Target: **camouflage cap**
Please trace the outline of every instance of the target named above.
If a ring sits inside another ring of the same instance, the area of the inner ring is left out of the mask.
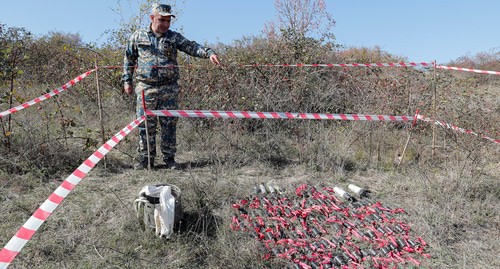
[[[175,17],[175,15],[171,14],[171,7],[170,5],[162,4],[154,4],[152,8],[152,13],[154,14],[158,14],[162,16],[170,16]]]

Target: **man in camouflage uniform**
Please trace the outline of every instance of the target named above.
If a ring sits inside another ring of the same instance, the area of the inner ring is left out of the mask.
[[[141,94],[144,90],[146,108],[150,110],[178,110],[178,99],[179,87],[177,81],[179,77],[179,70],[177,60],[177,49],[193,56],[203,58],[209,58],[213,64],[220,65],[217,55],[212,49],[204,47],[193,41],[189,41],[180,34],[169,29],[173,15],[169,5],[154,5],[150,16],[151,22],[149,29],[139,30],[132,34],[126,48],[124,60],[124,69],[122,79],[124,83],[124,92],[130,95],[134,92],[133,77],[136,81],[135,92],[137,99],[137,107],[136,111],[138,116],[144,115]],[[133,167],[137,169],[143,169],[148,167],[148,162],[153,168],[156,155],[156,133],[158,117],[148,116],[147,121],[147,129],[144,121],[138,128],[140,137],[139,152],[139,163]],[[174,158],[176,153],[176,130],[177,118],[167,117],[159,117],[159,121],[161,128],[161,149],[166,167],[174,170],[177,165]],[[149,137],[149,159],[148,154],[147,137]]]

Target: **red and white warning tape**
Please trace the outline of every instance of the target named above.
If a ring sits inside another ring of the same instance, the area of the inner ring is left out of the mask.
[[[444,128],[450,129],[458,132],[463,133],[474,135],[498,144],[500,143],[500,139],[495,139],[485,135],[483,135],[473,131],[461,128],[452,124],[446,123],[442,121],[436,120],[434,120],[428,117],[426,117],[422,115],[417,114],[418,119],[426,122],[433,123]]]
[[[181,118],[212,118],[235,119],[290,119],[313,120],[332,120],[355,121],[390,121],[403,122],[419,120],[427,122],[433,122],[437,125],[460,132],[474,135],[488,140],[495,143],[500,143],[500,139],[494,139],[490,137],[443,122],[438,120],[434,121],[417,113],[416,117],[410,116],[398,116],[376,115],[350,114],[331,114],[309,113],[274,112],[233,111],[196,110],[146,110],[147,115],[174,117]]]
[[[414,116],[398,116],[376,115],[346,114],[331,114],[309,113],[274,112],[263,112],[241,111],[225,111],[203,110],[149,110],[145,112],[150,115],[185,118],[219,118],[232,119],[236,118],[257,119],[287,119],[320,120],[334,120],[357,121],[414,121]]]
[[[436,65],[431,62],[405,62],[395,63],[389,62],[391,63],[354,63],[346,64],[348,63],[335,64],[331,63],[327,64],[301,64],[303,63],[295,64],[275,64],[271,63],[265,64],[239,64],[233,65],[240,67],[432,67],[438,69],[442,69],[476,73],[485,74],[500,75],[500,71],[494,71],[473,69],[467,68],[455,67],[440,65]],[[202,68],[202,66],[192,65],[166,65],[162,66],[154,66],[157,68]],[[123,68],[123,66],[104,66],[100,68],[114,69],[119,68]],[[234,66],[230,64],[226,66],[228,67]]]
[[[132,122],[116,134],[96,151],[67,178],[62,183],[34,213],[16,233],[0,252],[0,268],[7,268],[24,246],[31,238],[39,228],[48,218],[63,200],[90,171],[106,154],[142,122],[143,122],[146,116],[142,116]]]
[[[82,74],[70,81],[65,84],[59,88],[52,91],[32,100],[15,107],[9,109],[0,113],[0,118],[4,117],[11,114],[34,105],[61,93],[66,90],[73,86],[82,80],[97,69],[93,69]]]
[[[483,70],[464,68],[458,67],[454,67],[439,65],[435,66],[436,69],[442,69],[459,71],[466,72],[472,72],[481,74],[485,74],[500,75],[500,71],[493,71]]]
[[[339,64],[335,64],[331,63],[327,64],[305,64],[301,63],[295,64],[274,64],[270,63],[266,64],[230,64],[226,67],[236,66],[241,67],[420,67],[433,67],[433,63],[429,62],[410,62],[406,63],[401,61],[400,63],[356,63],[344,64],[346,63]],[[203,66],[191,65],[166,65],[162,66],[153,66],[159,68],[199,68]],[[112,69],[123,68],[123,66],[103,66],[100,68]]]
[[[417,62],[419,63],[413,62],[406,63],[401,61],[400,63],[363,63],[341,64],[241,64],[238,66],[245,67],[420,67],[418,66],[425,67],[432,67],[434,63],[422,62]]]

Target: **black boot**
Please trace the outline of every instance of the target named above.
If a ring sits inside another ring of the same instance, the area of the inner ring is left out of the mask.
[[[175,161],[174,157],[169,157],[165,159],[164,160],[164,161],[166,165],[166,169],[173,169],[171,170],[179,169],[179,166]]]
[[[141,157],[140,161],[137,162],[134,166],[134,170],[141,170],[148,169],[148,158],[146,157]],[[152,170],[154,167],[154,158],[150,158],[150,163],[149,161]]]

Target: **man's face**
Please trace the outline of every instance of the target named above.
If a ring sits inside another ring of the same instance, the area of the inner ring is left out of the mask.
[[[166,33],[169,29],[171,22],[171,16],[162,16],[158,14],[151,14],[150,17],[152,22],[151,27],[154,32],[158,34],[162,34]]]

